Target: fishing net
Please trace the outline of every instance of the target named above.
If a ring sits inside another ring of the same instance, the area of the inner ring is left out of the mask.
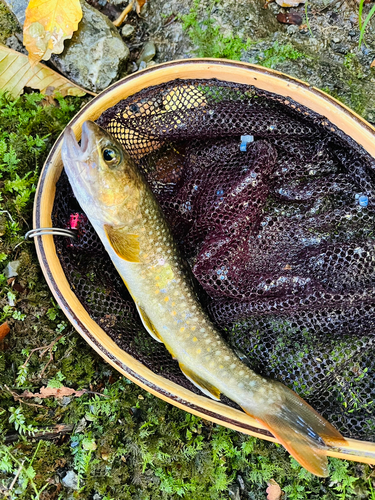
[[[97,122],[122,143],[144,173],[162,207],[179,247],[190,265],[200,288],[201,299],[222,335],[251,368],[262,374],[279,380],[293,389],[330,421],[347,437],[374,440],[375,360],[374,352],[375,288],[374,196],[375,162],[362,148],[326,119],[290,99],[249,86],[212,80],[176,80],[137,93],[104,112]],[[64,238],[55,237],[58,255],[71,287],[91,316],[119,346],[153,371],[195,392],[199,392],[182,374],[163,345],[155,342],[143,328],[132,300],[88,221],[74,198],[66,177],[63,173],[58,183],[52,222],[59,227],[71,227],[72,214],[76,214],[77,241],[67,243]],[[253,135],[253,141],[241,146],[242,135]],[[223,397],[226,404],[236,405]]]

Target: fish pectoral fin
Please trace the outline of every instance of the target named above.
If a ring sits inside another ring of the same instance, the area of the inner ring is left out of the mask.
[[[140,245],[138,239],[138,235],[136,234],[127,233],[123,228],[116,228],[110,225],[105,224],[104,229],[110,243],[113,249],[119,257],[129,262],[140,262]]]
[[[187,378],[200,390],[206,395],[217,401],[220,401],[220,391],[215,387],[209,383],[205,381],[184,365],[180,363],[179,365],[181,370],[185,376]]]
[[[275,389],[281,397],[280,402],[275,402],[270,406],[266,404],[254,414],[251,409],[239,403],[246,413],[252,416],[266,427],[298,462],[310,472],[318,476],[327,477],[328,473],[327,451],[329,446],[343,447],[348,444],[344,437],[326,420],[301,398],[295,393],[278,382],[274,382]]]
[[[145,328],[151,336],[153,338],[157,341],[161,343],[163,343],[163,341],[157,330],[148,316],[142,308],[137,303],[136,305],[137,309],[140,316],[143,324]]]

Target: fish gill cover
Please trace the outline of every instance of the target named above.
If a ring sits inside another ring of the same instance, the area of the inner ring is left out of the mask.
[[[248,86],[214,80],[175,80],[137,93],[104,112],[97,122],[119,140],[141,168],[160,203],[174,235],[196,278],[202,301],[223,336],[256,372],[279,380],[297,392],[347,437],[375,440],[375,237],[374,230],[375,198],[374,194],[375,162],[362,148],[326,119],[290,99]],[[57,251],[68,280],[89,314],[119,346],[155,372],[197,393],[198,389],[186,379],[163,345],[154,341],[143,327],[133,302],[97,236],[74,198],[65,173],[58,182],[53,214],[54,226],[69,228],[73,214],[79,237],[74,243],[55,237]],[[254,141],[240,148],[242,135],[253,135]],[[237,406],[223,395],[225,404]]]

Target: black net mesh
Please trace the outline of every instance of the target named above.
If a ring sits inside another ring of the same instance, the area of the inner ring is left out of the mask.
[[[289,99],[249,86],[211,80],[175,81],[140,91],[104,113],[97,122],[117,138],[133,157],[146,176],[163,209],[178,243],[201,287],[201,297],[221,333],[252,368],[264,375],[280,380],[298,393],[348,437],[374,440],[375,360],[374,352],[375,288],[374,194],[375,161],[362,148],[323,117]],[[143,328],[132,301],[86,217],[81,212],[64,173],[58,183],[53,215],[53,225],[61,227],[77,226],[79,238],[73,243],[57,236],[56,246],[63,268],[74,291],[90,314],[119,346],[154,371],[193,391],[199,392],[183,375],[162,344],[155,342]],[[240,150],[240,135],[254,135],[254,142],[248,144],[245,151]]]

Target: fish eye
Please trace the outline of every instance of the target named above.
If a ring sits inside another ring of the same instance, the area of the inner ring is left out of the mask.
[[[102,151],[103,158],[105,162],[106,162],[108,166],[113,167],[117,166],[120,163],[121,159],[121,155],[119,151],[117,149],[113,148],[104,148]]]

